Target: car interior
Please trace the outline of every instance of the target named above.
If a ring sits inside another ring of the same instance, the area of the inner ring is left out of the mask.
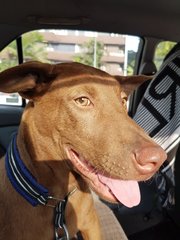
[[[135,74],[152,75],[152,80],[144,83],[135,91],[131,95],[129,99],[129,107],[128,112],[131,117],[149,132],[151,137],[157,137],[157,133],[165,134],[166,141],[161,144],[169,144],[165,146],[169,157],[152,180],[139,183],[142,197],[141,203],[136,207],[129,209],[121,205],[106,203],[112,210],[130,240],[160,240],[179,239],[180,229],[180,151],[179,143],[180,139],[179,121],[180,117],[179,107],[180,101],[180,86],[179,82],[180,74],[180,2],[176,0],[170,1],[153,1],[107,0],[109,1],[95,0],[90,1],[82,0],[50,0],[38,1],[32,0],[29,2],[18,0],[14,1],[6,0],[0,10],[0,30],[1,34],[0,43],[1,52],[14,41],[16,48],[16,60],[14,65],[20,64],[26,61],[23,46],[23,35],[29,32],[43,30],[49,31],[53,29],[58,30],[65,29],[71,31],[89,31],[105,33],[113,33],[120,34],[124,36],[136,36],[139,40],[137,51],[134,57],[133,70],[130,74]],[[23,111],[26,104],[25,99],[21,99],[17,104],[5,104],[0,102],[0,157],[5,154],[11,138],[18,129]],[[143,107],[146,99],[150,99],[146,94],[147,90],[153,87],[157,81],[162,83],[162,93],[164,94],[171,87],[170,93],[171,98],[163,102],[163,97],[160,111],[168,112],[169,120],[162,126],[163,122],[163,118],[158,118],[158,113],[154,115],[158,107],[151,108],[152,114],[159,122],[161,126],[155,134],[152,130],[153,126],[153,118],[143,118],[144,112]],[[157,67],[155,55],[160,44],[168,41],[172,43],[172,47],[167,49],[164,52],[159,65]],[[171,125],[173,130],[169,133],[167,130],[161,131],[165,125]],[[175,139],[171,140],[172,132],[176,133]],[[0,52],[0,66],[3,60]],[[37,60],[36,56],[33,57],[29,60]]]

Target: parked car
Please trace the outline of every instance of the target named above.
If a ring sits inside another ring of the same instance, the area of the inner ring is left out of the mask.
[[[142,74],[155,76],[156,79],[163,74],[164,82],[170,73],[167,69],[168,64],[178,58],[180,35],[180,1],[173,0],[167,2],[154,0],[150,1],[110,0],[105,1],[99,0],[86,1],[78,0],[74,1],[64,0],[25,1],[19,0],[13,1],[5,0],[0,11],[0,31],[1,35],[0,42],[0,70],[31,60],[36,60],[53,63],[75,61],[82,62],[101,69],[115,75],[121,75]],[[169,161],[156,175],[153,180],[140,184],[142,196],[142,200],[139,206],[129,209],[121,205],[107,204],[113,211],[129,239],[134,240],[179,239],[180,228],[180,173],[179,144],[180,132],[177,120],[176,140],[171,149],[165,147],[168,153]],[[17,130],[26,101],[17,94],[7,95],[0,93],[0,154],[5,153],[12,133]],[[147,120],[136,114],[140,109],[147,86],[147,82],[129,97],[129,115],[142,125],[146,126]],[[171,94],[171,106],[170,111],[167,104],[166,109],[170,115],[170,121],[174,117],[179,105],[179,95],[174,99],[179,90],[178,68],[174,74],[178,73],[174,85],[169,82],[172,91],[175,95]],[[161,124],[163,120],[155,115]]]

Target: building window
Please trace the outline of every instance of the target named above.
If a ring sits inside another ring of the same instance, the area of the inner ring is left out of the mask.
[[[54,43],[48,43],[48,48],[52,50],[53,51],[58,51],[66,53],[74,53],[75,51],[75,44],[70,44]]]

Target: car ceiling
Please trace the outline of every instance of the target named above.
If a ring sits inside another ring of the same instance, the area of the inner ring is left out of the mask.
[[[159,38],[163,39],[179,41],[180,37],[180,0],[174,0],[169,1],[159,0],[153,0],[149,1],[141,0],[88,0],[30,0],[32,1],[18,0],[15,1],[7,0],[2,2],[2,6],[0,9],[0,30],[1,34],[0,47],[22,33],[33,29],[50,28],[63,28],[89,30],[120,33],[125,34]]]

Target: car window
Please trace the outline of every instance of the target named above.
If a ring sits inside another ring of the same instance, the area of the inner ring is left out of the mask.
[[[156,51],[155,49],[154,62],[156,66],[157,70],[159,70],[161,65],[162,64],[164,59],[168,53],[174,46],[177,43],[175,42],[168,41],[164,41],[160,42],[157,46]]]
[[[85,31],[71,30],[66,30],[43,30],[31,32],[27,33],[22,36],[23,48],[23,54],[25,60],[38,60],[53,63],[76,61],[99,68],[110,73],[110,74],[127,75],[132,74],[134,70],[136,54],[137,53],[140,40],[138,37],[122,35],[113,33],[106,33]]]
[[[0,52],[0,71],[2,71],[10,67],[12,67],[18,64],[18,55],[16,42],[15,40],[12,42],[5,48]],[[22,98],[17,93],[9,94],[1,93],[0,91],[0,104],[7,105],[14,105],[18,106],[22,105]]]
[[[18,64],[18,55],[16,42],[15,40],[12,42],[0,52],[0,71],[2,71],[7,68],[14,66]]]
[[[136,56],[141,38],[134,36],[130,36],[113,33],[107,33],[60,29],[62,30],[46,30],[42,30],[29,32],[22,35],[22,39],[23,61],[32,61],[36,60],[50,63],[69,62],[74,61],[93,66],[114,75],[132,75],[134,71]],[[9,45],[0,53],[1,71],[18,64],[18,55],[15,41]],[[0,104],[20,105],[21,101],[17,100],[17,94],[5,95],[7,94],[0,94]]]

